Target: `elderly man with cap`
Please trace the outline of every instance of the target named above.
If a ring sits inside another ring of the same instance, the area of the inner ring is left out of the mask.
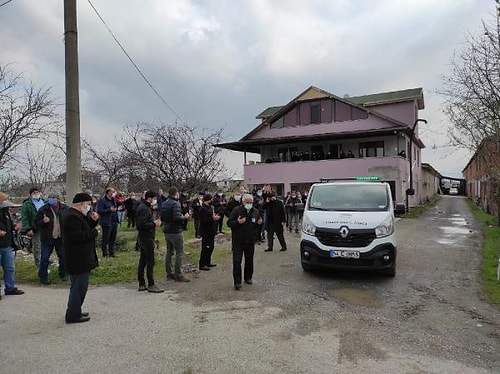
[[[65,204],[61,203],[58,193],[52,192],[48,193],[48,201],[43,207],[39,209],[35,217],[35,223],[40,232],[41,250],[41,256],[38,274],[41,284],[47,285],[51,283],[48,277],[48,269],[50,257],[55,248],[59,263],[58,272],[59,276],[62,280],[66,280],[66,276],[63,245],[61,234],[61,212],[68,208]]]
[[[6,194],[0,192],[0,263],[2,267],[5,290],[5,295],[20,295],[25,293],[16,287],[14,278],[15,272],[15,262],[13,248],[13,233],[14,225],[9,210],[10,203]]]
[[[36,267],[38,268],[40,264],[41,248],[40,233],[35,223],[35,216],[40,208],[45,205],[45,202],[42,198],[41,190],[37,187],[31,187],[29,193],[30,197],[25,200],[22,205],[21,210],[22,229],[32,240],[32,250]]]
[[[62,219],[62,234],[64,250],[66,270],[71,279],[71,284],[68,303],[65,318],[67,323],[72,323],[87,322],[90,318],[88,313],[82,312],[81,307],[85,299],[88,287],[90,271],[98,266],[98,260],[95,242],[98,234],[96,227],[100,216],[95,212],[90,212],[92,201],[92,197],[86,193],[77,193],[73,199],[72,207],[63,212]]]

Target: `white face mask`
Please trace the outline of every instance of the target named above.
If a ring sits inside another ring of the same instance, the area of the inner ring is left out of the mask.
[[[239,201],[241,200],[241,195],[234,195],[234,200],[238,202]]]
[[[41,195],[40,193],[35,193],[31,195],[33,199],[37,200],[40,199]]]
[[[88,206],[83,207],[81,211],[83,213],[81,214],[87,215],[89,212],[91,208],[91,205],[86,205]]]

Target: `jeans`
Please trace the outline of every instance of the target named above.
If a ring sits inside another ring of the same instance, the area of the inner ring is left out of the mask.
[[[125,215],[125,210],[119,210],[121,211],[117,211],[118,223],[119,226],[121,227],[123,223]]]
[[[174,234],[165,233],[165,239],[167,248],[165,260],[165,264],[166,272],[168,276],[172,276],[172,257],[174,250],[176,256],[174,273],[176,276],[181,274],[183,258],[184,254],[183,245],[183,232]]]
[[[214,236],[212,235],[204,235],[206,236],[202,236],[201,246],[201,250],[199,263],[199,267],[207,266],[212,263],[211,262],[211,256],[213,252],[214,248]]]
[[[66,321],[73,321],[81,318],[82,311],[81,307],[85,299],[86,294],[88,289],[89,278],[90,272],[87,272],[79,274],[70,274],[71,282],[70,290],[66,314]]]
[[[34,259],[35,264],[38,269],[40,265],[41,255],[41,241],[40,232],[35,232],[31,238],[32,242],[32,248]]]
[[[254,250],[255,246],[253,242],[244,243],[240,242],[234,242],[233,240],[233,245],[232,249],[233,253],[233,274],[234,284],[242,284],[242,272],[241,265],[243,257],[245,258],[244,271],[244,280],[251,280],[253,275],[253,264]]]
[[[59,263],[58,273],[61,278],[66,275],[65,269],[64,252],[62,238],[54,239],[48,243],[41,243],[41,256],[40,265],[38,273],[38,277],[42,280],[48,278],[48,269],[50,257],[52,253],[54,248],[55,248]]]
[[[299,216],[297,212],[289,212],[288,215],[288,227],[289,231],[296,230],[294,231],[298,231],[300,224],[299,220]]]
[[[116,239],[117,233],[117,226],[118,225],[114,224],[110,226],[102,226],[102,238],[101,247],[103,255],[104,256],[114,255],[114,247]]]
[[[267,236],[268,244],[268,249],[273,250],[274,233],[276,233],[276,235],[279,241],[282,248],[282,249],[286,250],[287,249],[287,245],[285,241],[283,231],[283,227],[282,223],[269,223],[267,232],[268,238]]]
[[[138,279],[139,285],[146,285],[144,277],[144,268],[146,268],[146,274],[148,282],[148,286],[154,286],[154,271],[155,259],[154,250],[155,246],[153,238],[149,238],[145,239],[138,238],[138,242],[140,247],[140,257],[138,267]]]
[[[0,250],[0,264],[3,270],[3,276],[5,288],[6,291],[12,290],[15,286],[14,273],[15,275],[15,264],[14,253],[12,247],[2,247]]]

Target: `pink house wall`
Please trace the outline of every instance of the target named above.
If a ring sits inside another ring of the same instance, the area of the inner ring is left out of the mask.
[[[390,117],[398,120],[409,125],[413,125],[417,116],[417,112],[416,105],[414,101],[408,102],[396,103],[390,104],[382,105],[378,105],[371,107],[367,108]]]

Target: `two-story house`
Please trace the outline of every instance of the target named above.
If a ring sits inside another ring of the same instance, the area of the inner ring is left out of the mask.
[[[322,179],[344,179],[358,177],[376,177],[390,184],[395,202],[405,202],[407,190],[412,186],[415,194],[410,197],[410,206],[420,203],[421,150],[425,145],[418,139],[418,112],[424,108],[423,88],[419,88],[354,97],[340,97],[312,86],[283,106],[269,107],[257,116],[261,123],[237,142],[218,144],[218,147],[245,152],[244,179],[250,189],[269,183],[280,196],[292,190],[307,191],[311,184]],[[246,164],[247,152],[260,154],[260,162]],[[410,179],[410,169],[413,173]]]

